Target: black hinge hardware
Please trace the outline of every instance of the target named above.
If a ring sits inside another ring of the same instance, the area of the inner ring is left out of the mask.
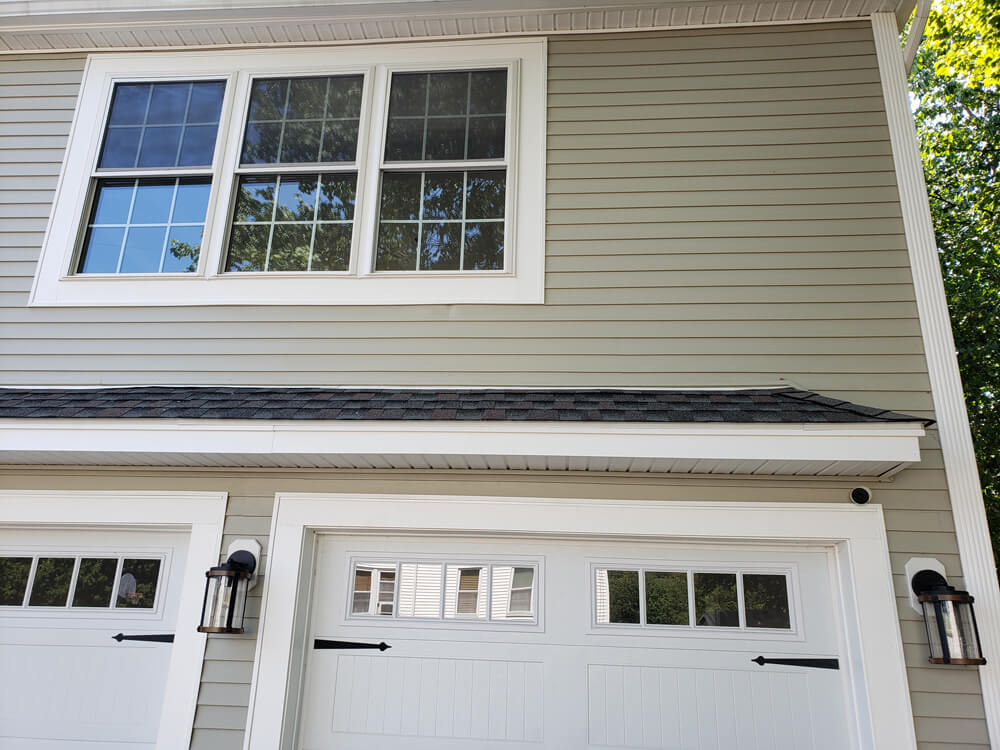
[[[318,638],[314,640],[314,649],[377,649],[380,651],[384,651],[392,647],[383,642],[375,644],[321,639]]]
[[[174,639],[174,634],[151,634],[125,635],[121,633],[110,637],[120,643],[124,640],[137,641],[173,643]]]
[[[756,658],[751,660],[759,665],[770,664],[793,666],[798,666],[810,668],[829,669],[839,669],[839,663],[838,659],[823,658],[766,658],[761,655]]]

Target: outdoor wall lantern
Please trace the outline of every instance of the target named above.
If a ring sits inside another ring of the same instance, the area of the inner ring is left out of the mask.
[[[926,569],[918,571],[911,579],[911,586],[921,607],[927,633],[930,652],[929,661],[934,664],[979,665],[985,664],[973,605],[974,599],[968,592],[957,590],[951,586],[939,571]]]
[[[255,540],[238,540],[230,546],[228,558],[224,564],[209,569],[206,573],[206,582],[200,626],[196,630],[205,633],[244,634],[244,621],[248,591],[257,583],[256,569],[261,547]]]

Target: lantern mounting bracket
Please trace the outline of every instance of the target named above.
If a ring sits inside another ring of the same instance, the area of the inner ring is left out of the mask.
[[[257,564],[260,559],[262,549],[260,544],[256,539],[242,538],[231,542],[227,549],[227,560],[247,566],[251,575],[248,590],[252,590],[256,586],[258,579],[258,573]]]

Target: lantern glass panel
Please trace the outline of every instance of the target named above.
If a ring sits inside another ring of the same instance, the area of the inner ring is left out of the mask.
[[[944,651],[937,620],[935,603],[930,601],[922,602],[924,619],[927,631],[928,641],[931,660],[944,660]]]

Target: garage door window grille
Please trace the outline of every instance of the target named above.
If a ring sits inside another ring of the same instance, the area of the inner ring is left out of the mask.
[[[123,556],[80,556],[57,554],[0,556],[0,608],[88,610],[154,610],[157,603],[157,595],[164,559],[159,557]]]
[[[534,622],[537,614],[537,563],[514,564],[489,562],[457,563],[395,560],[391,561],[355,561],[352,565],[349,616],[353,618],[389,618],[417,620],[492,622]]]
[[[635,569],[595,566],[594,571],[594,616],[596,625],[640,626],[667,626],[693,629],[790,630],[792,626],[788,573],[781,571],[719,571]]]

